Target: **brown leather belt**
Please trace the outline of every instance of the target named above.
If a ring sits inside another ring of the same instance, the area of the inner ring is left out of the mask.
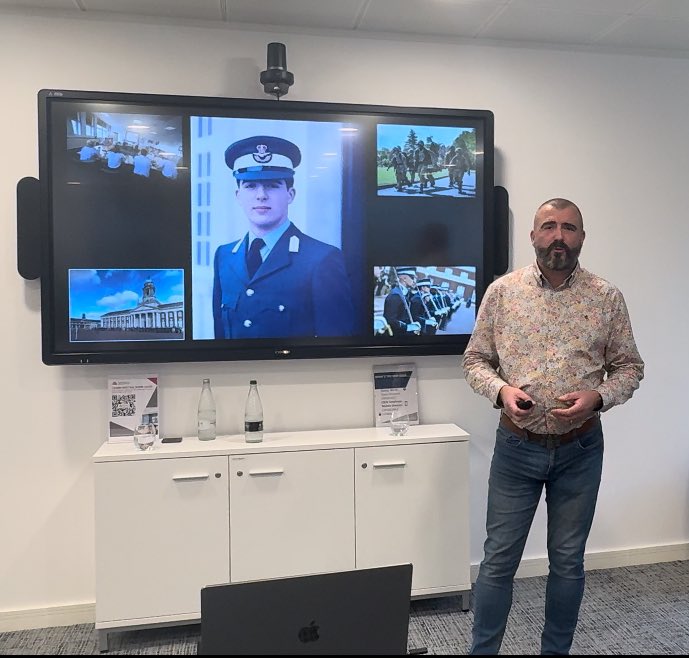
[[[571,442],[594,427],[600,421],[597,415],[592,417],[587,420],[580,426],[562,434],[544,434],[536,433],[518,426],[506,415],[502,413],[500,419],[500,423],[505,429],[529,442],[538,444],[544,447],[553,448],[570,443]]]

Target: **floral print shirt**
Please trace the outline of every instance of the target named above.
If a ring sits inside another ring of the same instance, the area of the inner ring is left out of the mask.
[[[553,290],[536,263],[506,275],[490,284],[479,309],[475,328],[463,357],[463,364],[466,380],[474,390],[497,404],[499,391],[505,385],[520,388],[534,400],[535,408],[528,418],[520,422],[525,428],[537,433],[563,434],[572,428],[567,422],[554,416],[549,411],[566,404],[556,401],[559,396],[579,390],[595,390],[601,395],[604,411],[629,399],[638,387],[644,373],[644,364],[637,350],[626,305],[622,294],[614,285],[578,266],[561,286]]]

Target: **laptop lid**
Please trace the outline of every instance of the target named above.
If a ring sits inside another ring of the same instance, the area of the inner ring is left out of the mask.
[[[407,644],[412,574],[412,564],[383,567],[204,587],[201,591],[201,637],[199,655],[256,654],[319,655],[327,654],[382,655],[404,655],[407,651]]]

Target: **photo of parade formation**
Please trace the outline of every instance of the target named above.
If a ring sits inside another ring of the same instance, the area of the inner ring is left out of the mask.
[[[476,184],[476,129],[435,126],[415,126],[379,124],[377,139],[377,183],[379,196],[430,196],[475,197],[477,193]]]
[[[476,287],[476,268],[468,266],[379,266],[374,268],[374,317],[373,330],[375,336],[423,336],[465,334],[471,333],[475,322]]]
[[[69,271],[70,342],[90,342],[183,340],[185,323],[184,294],[184,273],[183,269],[159,270],[137,270],[121,269],[109,270],[87,269],[74,269]]]

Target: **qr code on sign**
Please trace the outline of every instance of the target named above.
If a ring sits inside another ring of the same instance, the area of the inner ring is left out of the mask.
[[[112,407],[112,417],[127,416],[135,416],[135,394],[126,394],[120,395],[114,394],[111,401]]]

